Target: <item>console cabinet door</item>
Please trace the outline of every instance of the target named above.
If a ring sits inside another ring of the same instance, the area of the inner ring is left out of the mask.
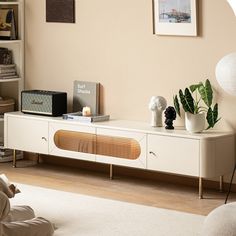
[[[146,134],[144,133],[124,131],[111,129],[101,128],[97,128],[97,138],[96,145],[97,143],[96,151],[97,155],[96,156],[96,161],[99,162],[120,165],[125,166],[142,168],[146,168]]]
[[[152,170],[161,171],[171,173],[186,175],[193,176],[199,176],[199,152],[200,148],[199,144],[199,140],[192,139],[188,139],[177,137],[173,137],[157,135],[148,135],[148,152],[147,165],[147,169]]]
[[[7,116],[6,121],[7,126],[5,130],[6,130],[6,145],[8,148],[25,151],[46,154],[48,154],[48,123],[49,122],[38,119],[29,119],[21,117]]]
[[[49,154],[59,156],[82,160],[95,161],[96,136],[95,132],[95,128],[85,125],[81,125],[76,122],[72,122],[68,124],[64,123],[49,122]]]

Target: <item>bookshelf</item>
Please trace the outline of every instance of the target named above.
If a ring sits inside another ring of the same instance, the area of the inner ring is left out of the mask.
[[[12,0],[10,1],[0,1],[0,9],[14,9],[15,22],[17,34],[17,38],[13,40],[7,39],[0,39],[0,48],[6,48],[12,52],[13,62],[16,66],[17,78],[3,79],[0,78],[0,97],[7,97],[15,99],[15,110],[20,110],[20,104],[21,98],[20,100],[21,92],[24,87],[24,0]],[[3,140],[4,142],[4,119],[2,113],[0,116],[0,146],[3,150],[4,145]],[[3,156],[4,150],[0,154],[0,163],[4,158],[4,154]],[[6,161],[11,159],[9,155],[5,159]]]

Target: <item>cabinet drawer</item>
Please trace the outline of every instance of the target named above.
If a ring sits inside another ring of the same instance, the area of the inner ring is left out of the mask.
[[[49,122],[49,154],[54,155],[84,160],[95,161],[96,137],[95,128],[87,126],[80,125],[77,123],[66,124],[60,123]]]
[[[99,162],[107,163],[126,166],[142,168],[146,168],[146,134],[142,133],[117,130],[109,129],[97,128],[97,150],[96,161]]]
[[[199,140],[181,138],[157,135],[148,135],[148,152],[147,165],[147,169],[160,171],[178,174],[185,175],[195,176],[199,176]]]
[[[34,119],[36,120],[31,119],[8,116],[7,119],[6,140],[6,144],[8,148],[25,151],[46,154],[48,154],[48,123],[47,121],[39,120]]]

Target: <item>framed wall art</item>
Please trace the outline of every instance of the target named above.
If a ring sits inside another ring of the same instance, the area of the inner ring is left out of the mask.
[[[153,0],[154,6],[153,5],[154,21],[154,34],[161,35],[168,35],[191,36],[197,36],[197,0]]]
[[[46,0],[46,22],[51,22],[70,23],[75,23],[75,1],[73,0]]]

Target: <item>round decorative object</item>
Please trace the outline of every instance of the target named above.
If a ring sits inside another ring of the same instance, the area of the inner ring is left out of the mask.
[[[234,0],[227,0],[233,10],[235,15],[236,15],[236,1]]]
[[[236,203],[232,203],[224,205],[218,207],[211,212],[209,213],[204,222],[203,227],[201,233],[202,236],[236,236]]]
[[[176,112],[174,107],[170,106],[168,107],[167,107],[164,113],[165,115],[165,119],[166,117],[165,122],[166,126],[164,127],[167,129],[174,129],[173,122],[174,119],[175,121],[176,117]]]
[[[217,64],[215,74],[216,74],[216,78],[220,86],[228,93],[232,95],[236,95],[236,53],[232,53],[223,57]]]
[[[165,109],[167,105],[167,102],[165,98],[161,96],[152,96],[149,103],[149,109],[152,113],[151,120],[151,126],[156,127],[162,127],[162,114]]]
[[[203,131],[205,127],[205,115],[204,113],[192,114],[188,112],[186,112],[185,115],[185,126],[187,131],[191,133],[199,133]]]

